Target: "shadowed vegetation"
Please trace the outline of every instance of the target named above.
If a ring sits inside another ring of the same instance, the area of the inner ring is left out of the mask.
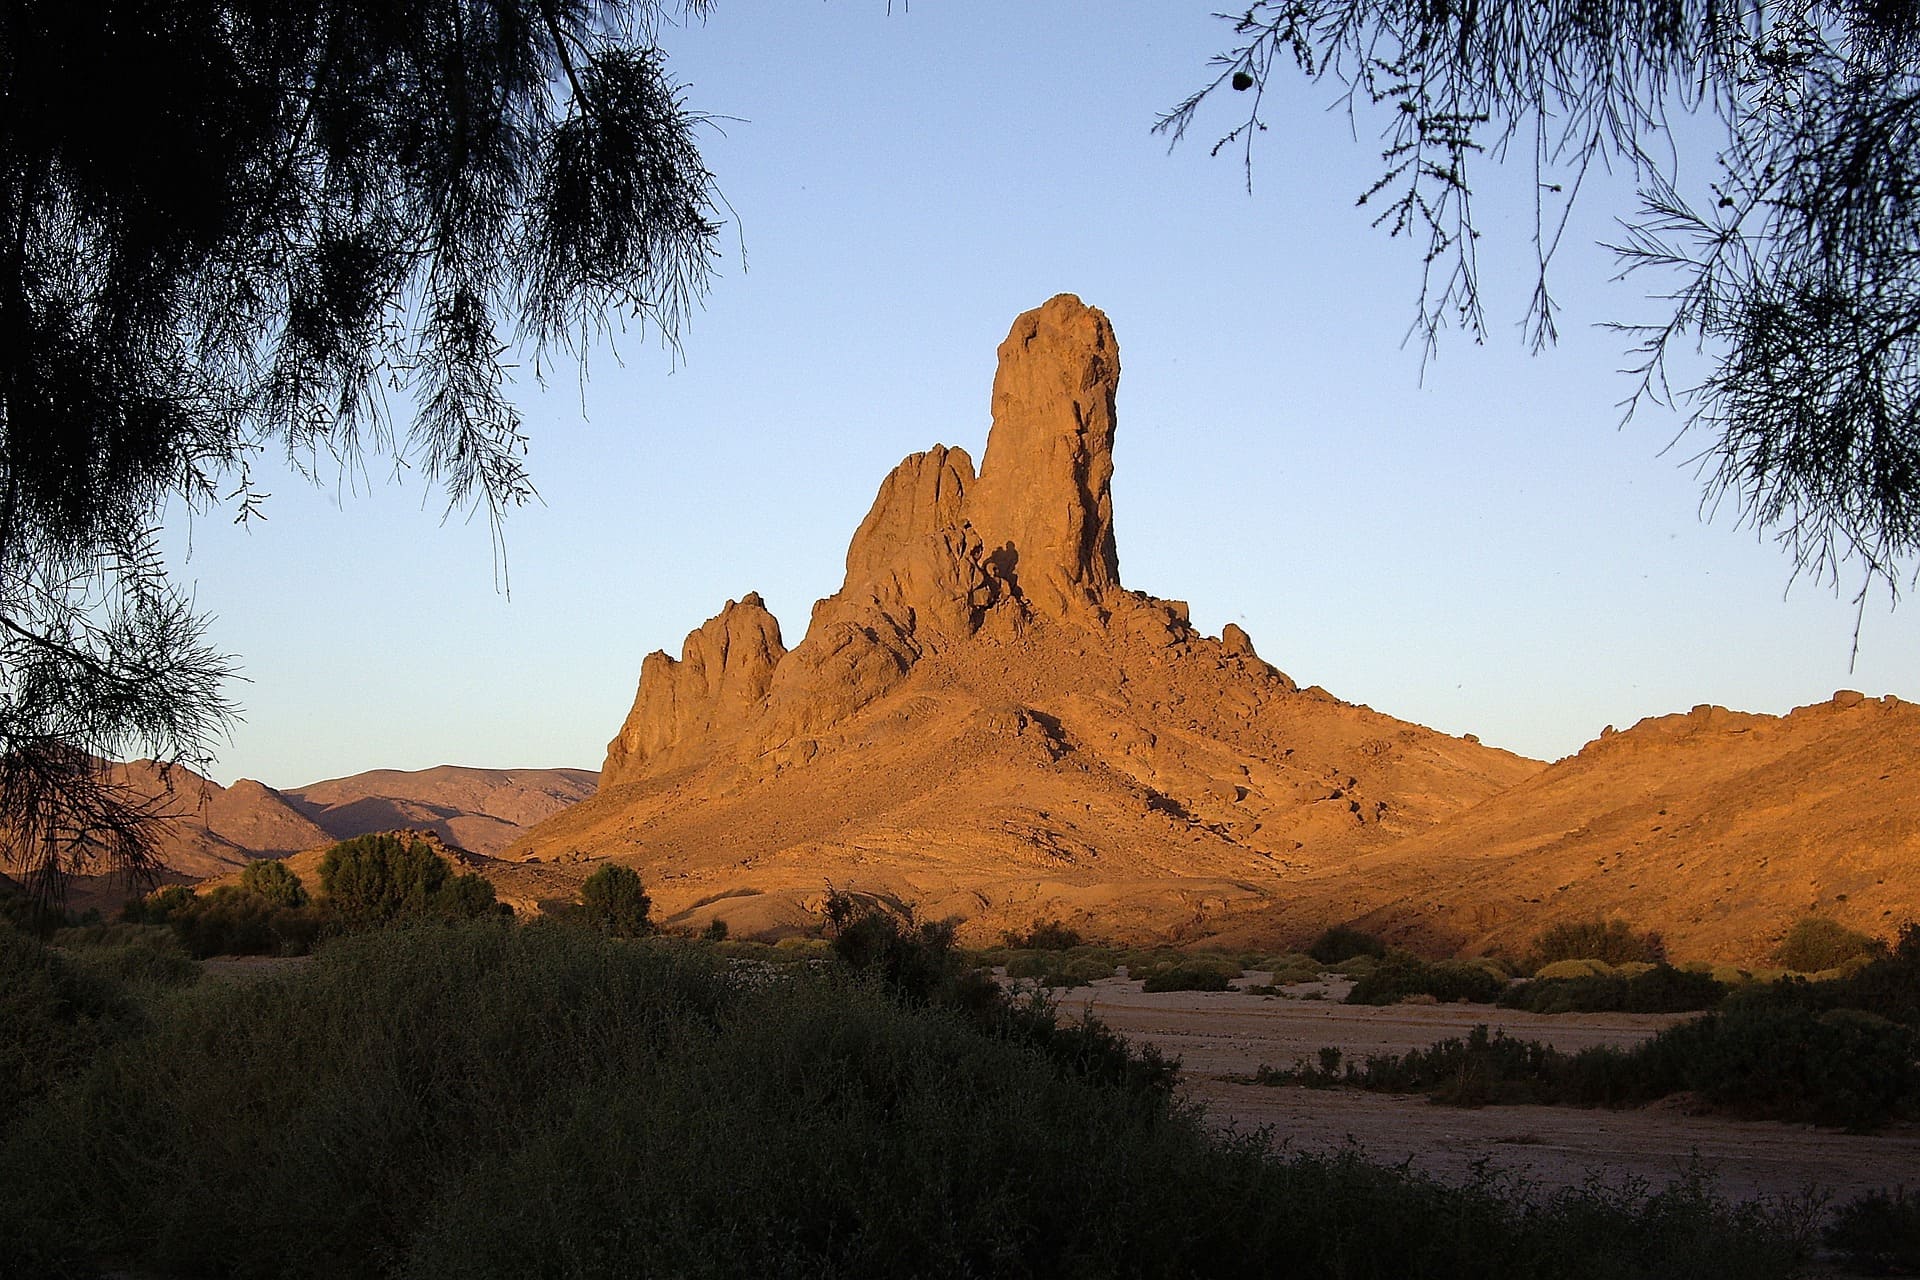
[[[1377,1055],[1360,1064],[1343,1062],[1338,1050],[1323,1050],[1318,1063],[1283,1069],[1263,1067],[1257,1078],[1270,1084],[1341,1085],[1391,1092],[1425,1092],[1439,1102],[1473,1106],[1495,1103],[1563,1103],[1587,1106],[1631,1106],[1687,1091],[1732,1114],[1864,1129],[1920,1117],[1920,926],[1909,924],[1892,952],[1846,976],[1819,982],[1792,978],[1728,993],[1719,1010],[1671,1027],[1631,1050],[1597,1046],[1572,1054],[1479,1027],[1465,1039],[1452,1038],[1404,1055]],[[1711,977],[1658,967],[1624,983],[1644,983],[1649,1000],[1708,993]],[[1537,980],[1529,987],[1553,994],[1585,990],[1597,979]]]
[[[1760,1207],[1730,1208],[1697,1182],[1660,1192],[1590,1187],[1530,1198],[1521,1186],[1486,1178],[1459,1189],[1343,1155],[1281,1158],[1256,1137],[1215,1138],[1166,1089],[1171,1073],[1097,1025],[1062,1023],[1044,1001],[1010,1000],[968,981],[940,934],[894,922],[895,946],[929,952],[910,964],[881,945],[827,971],[734,968],[697,943],[607,938],[589,930],[486,921],[366,932],[330,941],[311,963],[250,984],[200,984],[157,1005],[150,1024],[75,1054],[75,1069],[0,1134],[0,1268],[11,1274],[87,1273],[102,1263],[143,1274],[360,1277],[857,1275],[1451,1277],[1788,1276],[1806,1250],[1805,1224]]]

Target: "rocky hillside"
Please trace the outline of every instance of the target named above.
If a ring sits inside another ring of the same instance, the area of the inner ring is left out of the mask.
[[[576,769],[489,769],[444,765],[420,771],[373,770],[288,790],[285,795],[294,806],[335,841],[373,832],[406,828],[433,832],[448,844],[477,854],[496,855],[529,827],[592,795],[599,779],[593,771]]]
[[[746,595],[689,635],[678,660],[660,652],[645,659],[634,705],[608,751],[599,794],[531,830],[506,856],[533,859],[613,858],[640,868],[661,908],[693,925],[719,916],[737,930],[800,924],[828,884],[886,895],[932,916],[960,916],[977,935],[1044,914],[1090,919],[1106,934],[1195,936],[1288,895],[1302,878],[1429,828],[1538,771],[1538,763],[1389,717],[1297,684],[1260,658],[1243,631],[1201,635],[1183,605],[1125,589],[1119,575],[1110,487],[1119,363],[1113,332],[1103,314],[1064,294],[1018,319],[1000,349],[988,443],[978,474],[965,450],[941,446],[907,457],[886,479],[849,545],[843,588],[816,605],[804,639],[790,650],[758,595]]]
[[[1480,952],[1499,945],[1518,951],[1545,924],[1613,916],[1660,931],[1676,955],[1762,961],[1794,920],[1817,913],[1883,938],[1920,914],[1920,706],[1843,691],[1831,700],[1776,717],[1703,706],[1602,735],[1582,750],[1444,825],[1358,859],[1338,875],[1307,886],[1287,911],[1298,920],[1355,916],[1392,934]]]

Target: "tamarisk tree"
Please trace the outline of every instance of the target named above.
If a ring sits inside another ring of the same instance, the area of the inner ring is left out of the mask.
[[[705,0],[11,0],[0,9],[0,861],[57,898],[67,872],[103,864],[139,872],[153,867],[152,803],[113,783],[108,758],[200,763],[235,711],[221,691],[233,668],[156,554],[154,531],[167,508],[255,515],[261,499],[248,468],[267,449],[282,451],[309,474],[377,453],[419,470],[451,505],[498,517],[532,495],[520,417],[502,389],[510,354],[584,356],[614,326],[675,340],[709,280],[719,227],[718,194],[697,146],[704,118],[686,105],[655,37],[663,23],[704,14]]]
[[[1260,0],[1221,16],[1234,33],[1209,82],[1160,118],[1156,127],[1177,142],[1216,96],[1238,100],[1231,126],[1214,147],[1237,152],[1250,173],[1271,90],[1295,73],[1331,85],[1354,115],[1382,118],[1384,171],[1357,199],[1391,235],[1410,237],[1419,251],[1420,279],[1414,329],[1429,349],[1448,325],[1484,336],[1472,199],[1483,161],[1519,166],[1533,182],[1535,283],[1525,325],[1536,347],[1553,341],[1559,319],[1548,275],[1572,207],[1597,166],[1622,167],[1639,177],[1639,205],[1613,246],[1624,272],[1656,276],[1663,319],[1625,325],[1635,383],[1626,405],[1675,405],[1700,441],[1708,504],[1730,500],[1744,522],[1774,533],[1800,572],[1832,580],[1861,571],[1861,603],[1877,581],[1896,595],[1920,545],[1920,4],[1901,0]],[[1698,131],[1720,140],[1710,166],[1682,175],[1671,160]],[[1704,378],[1674,386],[1669,363],[1698,346],[1708,358]],[[1683,114],[1694,121],[1677,141],[1673,125]]]

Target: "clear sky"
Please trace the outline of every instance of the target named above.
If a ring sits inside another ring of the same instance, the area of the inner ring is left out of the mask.
[[[263,523],[241,531],[217,514],[169,530],[178,572],[245,669],[245,717],[212,773],[288,787],[381,766],[596,766],[631,702],[641,662],[747,591],[759,590],[797,644],[814,600],[838,588],[846,543],[891,465],[935,442],[983,450],[995,348],[1018,313],[1066,290],[1107,311],[1123,357],[1113,503],[1125,584],[1189,603],[1202,630],[1240,622],[1264,656],[1299,681],[1395,715],[1549,760],[1573,752],[1602,729],[1708,702],[1776,714],[1847,687],[1920,699],[1920,604],[1869,607],[1853,672],[1851,591],[1789,580],[1790,565],[1770,542],[1700,510],[1700,488],[1671,413],[1644,414],[1621,429],[1623,341],[1596,324],[1653,315],[1640,282],[1612,283],[1613,258],[1594,246],[1632,199],[1624,178],[1594,194],[1562,251],[1560,346],[1531,357],[1518,328],[1530,278],[1530,174],[1489,172],[1480,197],[1492,332],[1485,347],[1455,334],[1425,371],[1405,336],[1417,286],[1418,254],[1353,206],[1378,169],[1377,122],[1326,113],[1327,88],[1294,94],[1257,145],[1252,195],[1235,158],[1207,155],[1224,110],[1174,153],[1149,131],[1155,115],[1198,85],[1231,34],[1203,0],[912,0],[720,0],[711,21],[663,37],[691,105],[727,119],[708,137],[707,158],[734,210],[719,277],[675,356],[637,334],[593,358],[584,388],[570,372],[519,388],[543,502],[511,517],[503,594],[484,520],[443,519],[443,500],[380,463],[320,488],[279,476]]]

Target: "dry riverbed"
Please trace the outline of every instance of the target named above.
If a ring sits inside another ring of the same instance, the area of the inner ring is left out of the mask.
[[[1257,995],[1245,991],[1144,993],[1139,982],[1116,978],[1057,994],[1064,1011],[1089,1007],[1115,1030],[1181,1057],[1186,1088],[1221,1129],[1270,1129],[1276,1140],[1297,1151],[1327,1151],[1355,1143],[1371,1157],[1451,1179],[1465,1179],[1477,1165],[1516,1174],[1544,1187],[1574,1185],[1594,1175],[1613,1185],[1631,1177],[1662,1187],[1697,1163],[1713,1173],[1724,1193],[1741,1198],[1827,1194],[1838,1202],[1873,1188],[1920,1187],[1920,1131],[1909,1125],[1867,1135],[1698,1114],[1684,1097],[1625,1112],[1536,1106],[1465,1109],[1432,1105],[1421,1097],[1252,1084],[1257,1068],[1316,1061],[1321,1046],[1335,1045],[1349,1058],[1421,1048],[1481,1024],[1571,1051],[1598,1044],[1630,1046],[1686,1015],[1543,1015],[1466,1005],[1346,1006],[1344,982],[1289,988],[1290,994],[1319,989],[1322,1000]],[[1265,983],[1267,975],[1251,973],[1240,986]]]

